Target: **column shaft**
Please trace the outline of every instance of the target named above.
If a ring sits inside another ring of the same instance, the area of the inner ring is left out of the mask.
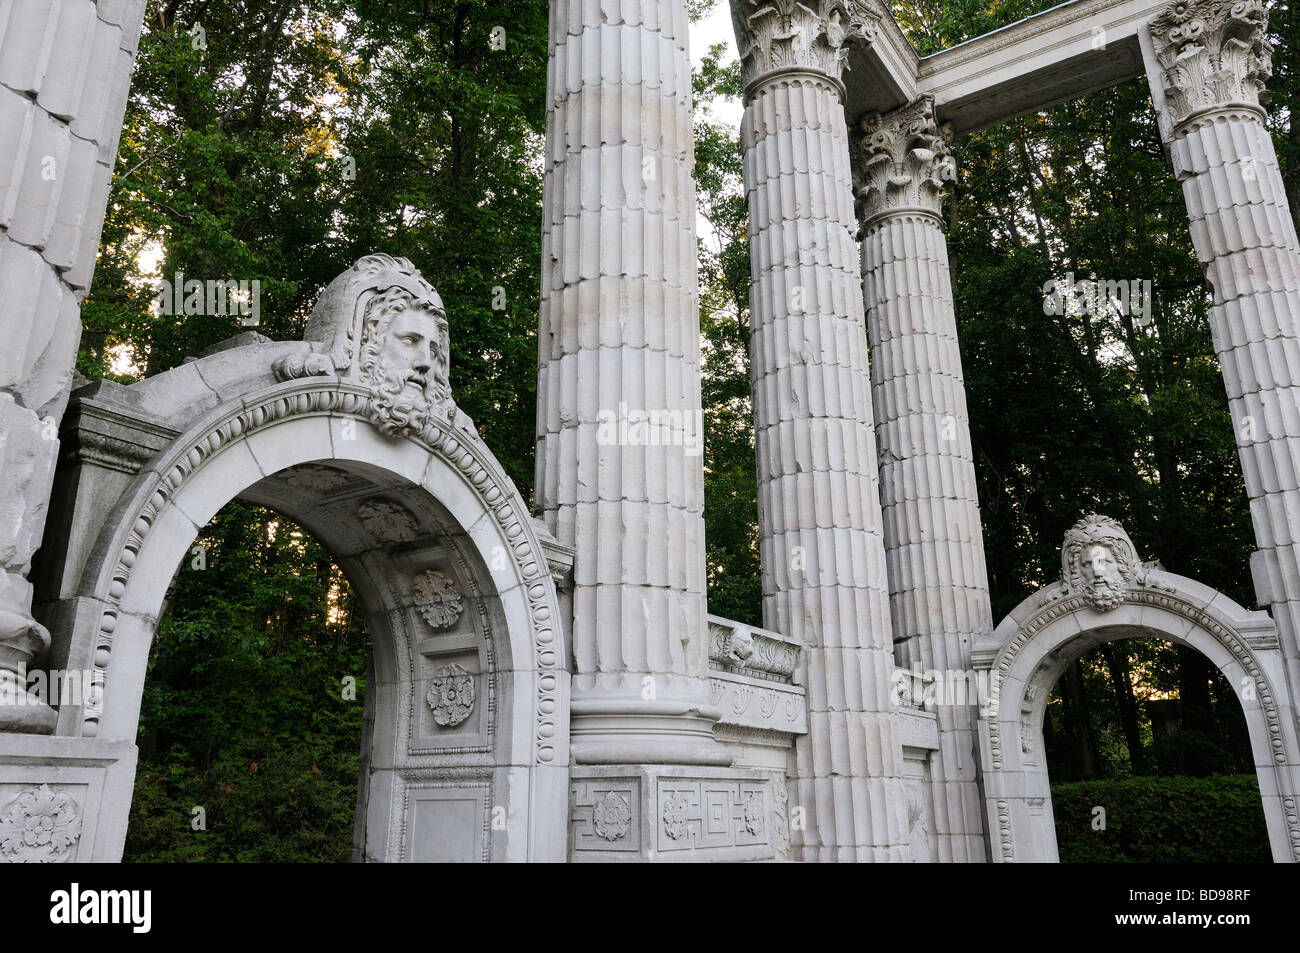
[[[536,496],[547,526],[563,542],[574,547],[572,748],[579,763],[729,763],[729,756],[711,737],[716,714],[708,708],[699,331],[690,65],[684,0],[626,0],[618,4],[555,0],[551,4],[542,296],[539,329],[539,387]]]
[[[931,673],[940,746],[930,765],[930,788],[935,818],[934,845],[941,862],[985,860],[976,732],[977,695],[972,689],[970,652],[975,639],[993,627],[946,240],[940,215],[943,182],[956,176],[944,134],[935,122],[932,101],[924,98],[892,114],[867,118],[858,159],[863,216],[862,259],[880,459],[881,490],[894,638],[901,665]]]
[[[58,423],[66,406],[81,330],[78,304],[90,285],[144,9],[144,0],[18,0],[0,5],[0,341],[0,471],[6,476],[0,492],[0,731],[47,733],[54,728],[54,711],[25,694],[25,669],[49,644],[49,633],[30,616],[32,588],[27,578],[34,552],[40,547],[58,447]]]
[[[1213,292],[1209,320],[1215,351],[1220,361],[1239,450],[1258,549],[1251,559],[1258,601],[1272,607],[1292,687],[1300,686],[1300,285],[1300,249],[1271,135],[1264,124],[1265,80],[1271,73],[1266,10],[1254,0],[1234,4],[1213,0],[1172,8],[1153,22],[1143,42],[1153,94],[1176,176],[1181,182],[1189,214],[1193,243]]]
[[[905,859],[907,841],[901,747],[889,692],[892,656],[865,329],[854,230],[851,173],[840,76],[843,43],[853,35],[865,40],[871,28],[838,2],[795,3],[732,0],[747,84],[742,134],[752,262],[750,359],[755,426],[765,625],[802,643],[803,679],[808,689],[809,733],[796,741],[797,803],[805,813],[806,827],[792,836],[803,860],[884,861]]]

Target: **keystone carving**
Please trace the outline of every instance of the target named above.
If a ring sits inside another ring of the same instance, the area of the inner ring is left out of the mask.
[[[360,383],[371,392],[369,418],[383,432],[393,437],[418,437],[435,418],[453,423],[456,413],[449,382],[449,339],[446,313],[440,296],[408,260],[379,254],[364,257],[332,282],[319,298],[309,320],[304,339],[314,346],[312,350],[277,361],[273,369],[280,380],[333,375]]]
[[[1242,105],[1261,108],[1270,102],[1266,84],[1272,73],[1272,48],[1267,36],[1269,14],[1260,0],[1201,0],[1194,2],[1179,0],[1152,22],[1151,32],[1155,53],[1163,74],[1161,78],[1172,120],[1176,126],[1197,112],[1229,105]]]
[[[854,184],[859,218],[864,226],[877,217],[893,211],[920,210],[941,216],[946,184],[956,181],[956,164],[950,152],[951,126],[936,122],[933,97],[925,96],[889,114],[870,113],[860,121],[861,138],[854,156]]]
[[[1136,550],[1127,533],[1117,521],[1103,515],[1093,514],[1082,518],[1066,533],[1062,548],[1062,595],[1081,594],[1088,605],[1099,612],[1109,611],[1124,602],[1130,588],[1148,585],[1147,572],[1149,567],[1138,560]]]

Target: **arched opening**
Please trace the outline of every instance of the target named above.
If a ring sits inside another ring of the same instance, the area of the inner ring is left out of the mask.
[[[141,708],[139,754],[124,860],[142,862],[196,861],[337,862],[353,859],[370,645],[364,610],[336,559],[310,532],[271,509],[237,500],[227,505],[202,529],[171,584],[151,655]]]
[[[1207,658],[1195,650],[1160,639],[1137,636],[1096,643],[1086,634],[1062,650],[1068,658],[1048,696],[1042,724],[1043,756],[1047,764],[1059,856],[1062,862],[1267,862],[1270,858],[1267,831],[1244,711],[1235,689]]]
[[[1226,596],[1186,578],[1146,566],[1144,574],[1103,604],[1071,580],[1041,590],[1018,606],[974,651],[975,666],[987,674],[990,690],[980,718],[980,742],[986,797],[995,861],[1059,861],[1056,814],[1043,730],[1051,693],[1068,669],[1092,650],[1133,639],[1155,639],[1199,653],[1235,693],[1247,725],[1251,757],[1273,860],[1300,861],[1300,816],[1296,798],[1298,757],[1294,710],[1284,676],[1284,662],[1271,618],[1264,612],[1248,612]]]
[[[289,518],[319,542],[322,551],[355,586],[355,600],[373,640],[371,677],[351,671],[368,689],[355,697],[365,705],[359,781],[354,798],[357,814],[351,854],[358,859],[490,861],[490,821],[501,779],[497,773],[501,673],[512,667],[504,615],[485,564],[457,520],[422,487],[372,464],[330,459],[292,465],[259,478],[241,491],[238,498]],[[197,558],[205,561],[203,532],[194,527],[194,536],[183,548],[176,581],[185,581]],[[270,694],[280,686],[252,685],[245,691]],[[165,602],[150,617],[164,620]],[[169,541],[172,551],[184,540],[178,535]]]
[[[112,758],[103,785],[88,794],[96,859],[121,857],[131,796],[139,719],[150,654],[177,568],[190,558],[202,528],[235,499],[282,514],[316,539],[352,585],[374,652],[366,689],[354,856],[366,860],[409,861],[562,860],[567,802],[567,678],[551,564],[517,492],[477,436],[440,419],[416,436],[395,438],[370,420],[368,391],[330,379],[231,385],[233,399],[192,401],[182,384],[163,375],[136,387],[170,388],[192,423],[121,489],[117,505],[101,519],[73,597],[57,605],[71,617],[57,654],[72,668],[90,670],[100,683],[86,704],[60,708],[58,733],[101,742]],[[220,368],[239,368],[223,358]]]

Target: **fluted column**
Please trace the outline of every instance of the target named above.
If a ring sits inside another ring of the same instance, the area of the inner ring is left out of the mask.
[[[78,306],[91,281],[143,13],[144,0],[16,0],[0,4],[0,343],[0,577],[0,731],[48,733],[54,729],[55,712],[26,694],[24,672],[49,643],[49,633],[31,617],[32,588],[27,578],[34,552],[40,547],[58,447],[57,429],[67,401],[81,330]]]
[[[882,861],[903,859],[907,842],[901,746],[889,696],[892,655],[865,332],[854,231],[852,187],[841,78],[846,43],[870,41],[876,25],[840,0],[731,0],[746,86],[742,135],[752,263],[750,360],[756,445],[764,625],[800,641],[809,709],[809,734],[796,740],[797,804],[805,811],[806,829],[792,833],[803,860]]]
[[[540,347],[536,498],[550,532],[574,548],[572,749],[579,764],[677,763],[728,764],[731,756],[712,737],[717,714],[708,704],[700,372],[691,79],[684,0],[551,0]]]
[[[893,633],[903,665],[944,673],[969,673],[973,641],[992,629],[991,609],[942,209],[944,183],[956,177],[945,131],[936,123],[932,98],[926,97],[888,115],[866,117],[854,152],[862,229],[862,266],[870,343]],[[986,859],[977,771],[976,697],[945,697],[935,696],[940,749],[930,763],[935,825],[933,839],[941,861],[981,861]],[[939,675],[944,686],[970,683]]]
[[[1142,39],[1153,97],[1176,177],[1182,184],[1195,249],[1212,289],[1210,324],[1214,348],[1221,363],[1258,547],[1251,560],[1258,601],[1270,606],[1278,627],[1293,693],[1300,685],[1300,333],[1300,247],[1263,107],[1267,102],[1265,82],[1272,73],[1266,9],[1257,0],[1203,0],[1175,4],[1153,22]]]

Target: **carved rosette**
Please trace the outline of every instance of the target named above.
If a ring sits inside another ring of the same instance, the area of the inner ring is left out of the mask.
[[[11,863],[52,863],[66,861],[81,835],[82,823],[75,800],[68,794],[54,791],[46,784],[37,789],[23,792],[7,805],[0,817],[0,857]]]
[[[394,543],[412,541],[418,537],[419,529],[415,517],[405,507],[393,502],[382,500],[369,500],[361,505],[358,510],[358,517],[365,530],[379,540]]]
[[[791,69],[802,69],[826,75],[840,82],[849,50],[856,43],[871,44],[877,35],[881,14],[858,0],[732,0],[733,19],[741,57],[742,77],[747,90],[770,74]]]
[[[452,664],[438,668],[430,682],[430,687],[426,694],[426,700],[432,711],[435,722],[442,727],[453,727],[465,721],[473,711],[476,696],[474,675],[460,665]]]
[[[875,218],[894,212],[923,211],[941,217],[946,183],[956,182],[956,164],[950,150],[951,126],[937,123],[933,97],[925,96],[889,114],[870,113],[859,122],[862,136],[854,153],[854,183],[859,219],[865,228]]]
[[[1170,114],[1175,127],[1199,112],[1229,106],[1247,106],[1261,111],[1269,100],[1266,84],[1272,73],[1272,48],[1267,36],[1269,14],[1260,0],[1201,0],[1197,2],[1178,0],[1151,23],[1151,35]]]
[[[626,836],[630,830],[631,808],[627,798],[615,792],[607,792],[593,803],[593,823],[596,834],[609,842],[613,842]]]
[[[689,822],[689,799],[684,793],[677,793],[665,798],[662,814],[664,830],[668,837],[674,840],[680,840],[687,834]]]
[[[437,570],[428,570],[422,574],[416,576],[414,582],[415,606],[434,630],[450,628],[456,623],[463,611],[463,599],[453,580],[444,573]]]

